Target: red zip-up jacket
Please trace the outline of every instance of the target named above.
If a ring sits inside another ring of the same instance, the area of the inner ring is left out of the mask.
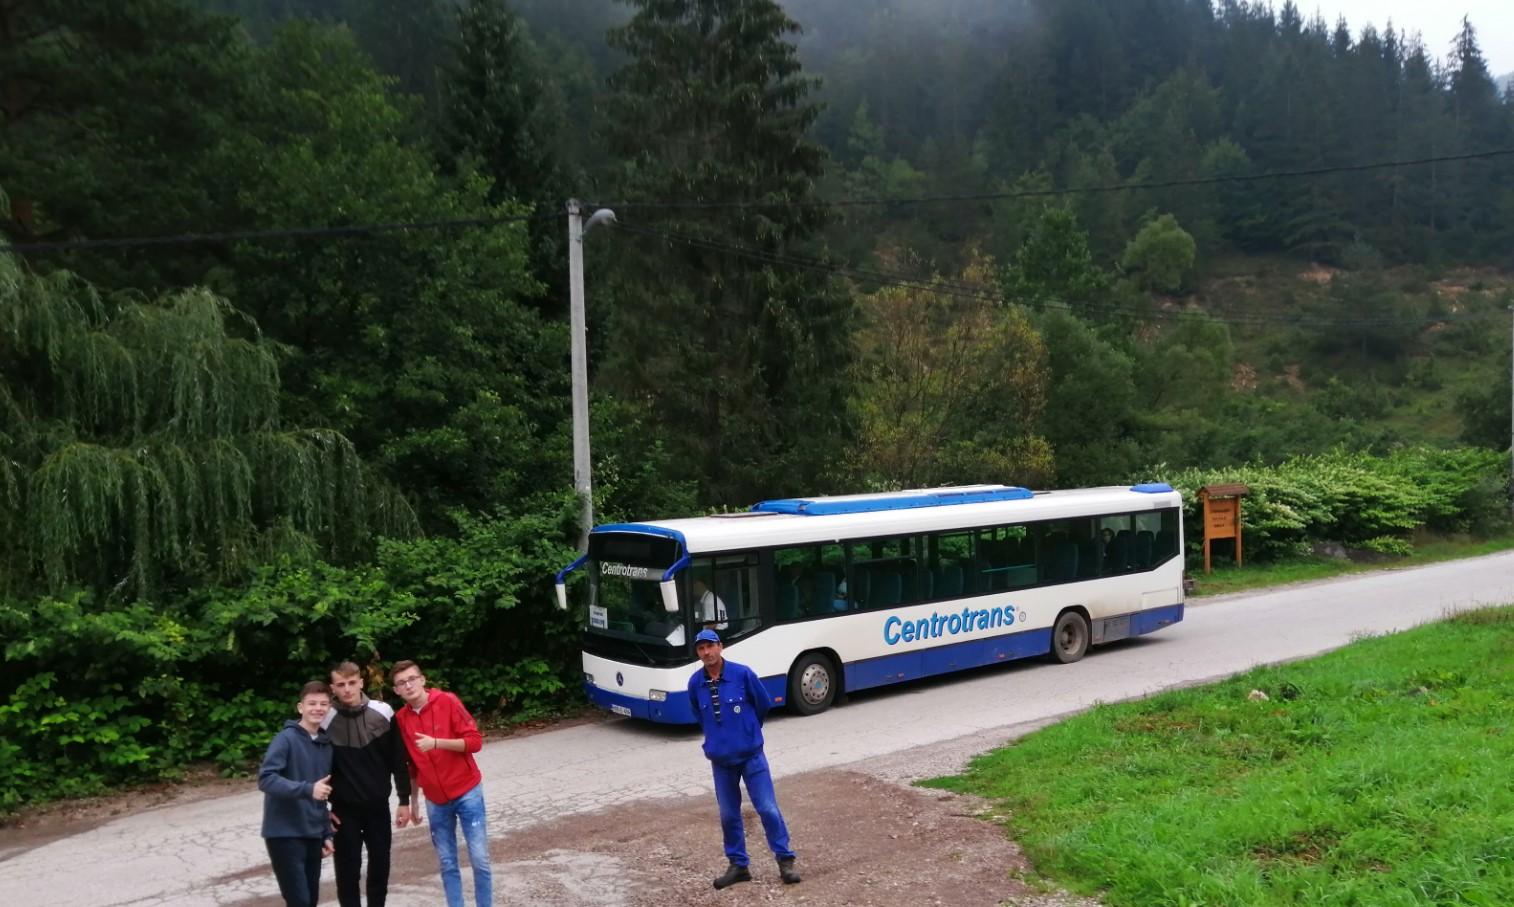
[[[481,781],[481,774],[472,755],[482,748],[482,735],[473,718],[455,694],[435,689],[428,691],[428,699],[419,711],[405,704],[394,715],[404,743],[412,780],[422,789],[427,800],[442,806],[464,795]],[[437,748],[425,753],[418,750],[415,737],[418,733],[441,739],[463,739],[466,751],[460,753]]]

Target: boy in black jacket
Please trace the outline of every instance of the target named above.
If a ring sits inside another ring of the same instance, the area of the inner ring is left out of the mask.
[[[265,841],[281,892],[288,907],[312,907],[317,903],[322,856],[331,852],[331,834],[327,801],[331,792],[332,748],[320,725],[330,709],[330,690],[325,682],[313,681],[303,687],[297,709],[301,719],[288,721],[271,742],[260,767],[257,786],[265,794],[261,834]]]
[[[323,725],[333,745],[335,774],[330,801],[337,825],[334,863],[340,907],[360,907],[360,877],[365,843],[368,854],[367,896],[370,907],[384,907],[386,901],[392,837],[389,809],[391,778],[399,799],[395,827],[409,825],[411,784],[403,745],[393,725],[393,710],[387,703],[369,699],[364,693],[360,668],[350,660],[333,667],[331,674],[336,703]]]

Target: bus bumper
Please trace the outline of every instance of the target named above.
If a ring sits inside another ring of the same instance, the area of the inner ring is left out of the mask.
[[[589,700],[597,706],[620,715],[662,723],[691,725],[697,723],[685,689],[669,691],[666,701],[653,701],[643,698],[638,698],[611,691],[592,683],[584,682],[584,690]]]

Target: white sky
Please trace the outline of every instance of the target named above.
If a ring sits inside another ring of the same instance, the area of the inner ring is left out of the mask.
[[[1370,22],[1381,31],[1391,17],[1395,30],[1421,33],[1427,49],[1434,57],[1444,58],[1450,49],[1452,40],[1459,31],[1463,15],[1469,16],[1478,34],[1479,43],[1494,78],[1514,72],[1514,3],[1509,0],[1362,0],[1299,0],[1298,5],[1306,17],[1316,8],[1332,27],[1339,16],[1344,14],[1354,35],[1358,35],[1362,27]]]

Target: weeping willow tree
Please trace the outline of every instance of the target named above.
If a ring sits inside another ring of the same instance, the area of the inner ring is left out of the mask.
[[[225,301],[204,290],[188,290],[157,299],[104,299],[92,286],[65,271],[38,277],[0,248],[0,546],[0,580],[7,588],[85,586],[119,597],[144,597],[163,586],[234,578],[279,552],[298,551],[344,562],[365,554],[374,537],[412,532],[415,517],[394,490],[371,476],[347,439],[334,431],[283,427],[279,421],[279,379],[275,347]]]

